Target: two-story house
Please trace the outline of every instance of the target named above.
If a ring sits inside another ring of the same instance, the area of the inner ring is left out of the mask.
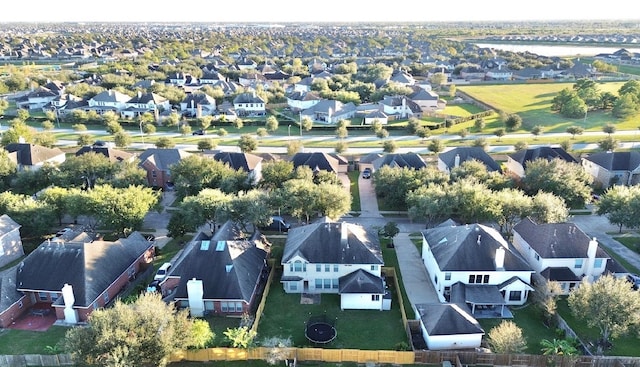
[[[441,302],[461,303],[470,306],[472,315],[478,312],[490,312],[500,318],[510,313],[504,306],[511,305],[521,305],[525,303],[532,288],[530,284],[533,270],[520,253],[504,239],[496,229],[481,224],[453,225],[449,221],[438,226],[422,231],[422,259]]]
[[[169,110],[171,108],[169,100],[161,96],[154,93],[145,93],[139,92],[136,96],[132,98],[125,103],[125,107],[121,112],[121,116],[124,118],[135,118],[146,113],[151,113],[155,116],[159,116],[160,112]]]
[[[243,93],[236,96],[233,101],[234,108],[236,112],[239,116],[264,115],[266,111],[265,105],[266,105],[265,101],[259,96],[255,93]]]
[[[626,152],[602,152],[594,153],[582,158],[582,167],[594,178],[594,183],[604,188],[608,188],[612,185],[634,185],[640,183],[640,152],[634,151]]]
[[[340,294],[342,309],[371,309],[384,310],[384,300],[389,300],[382,274],[383,258],[377,233],[366,230],[363,226],[344,222],[332,222],[325,220],[289,230],[281,262],[283,269],[281,281],[286,293],[327,293]]]
[[[100,93],[96,95],[88,100],[88,109],[93,110],[97,113],[101,115],[108,111],[118,113],[126,107],[126,103],[132,98],[120,92],[113,90],[108,90]]]
[[[596,239],[588,236],[573,223],[555,223],[537,224],[529,218],[525,218],[516,225],[513,230],[513,243],[520,251],[534,270],[548,281],[556,281],[566,295],[585,278],[589,281],[595,280],[605,272],[609,256],[599,247]]]

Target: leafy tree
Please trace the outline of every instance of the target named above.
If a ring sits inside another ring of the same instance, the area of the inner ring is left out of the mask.
[[[535,125],[531,130],[531,132],[536,138],[544,132],[543,127],[539,125]]]
[[[494,132],[494,135],[498,137],[498,141],[501,141],[501,139],[505,134],[505,130],[501,128],[500,129],[496,129]]]
[[[610,223],[618,225],[620,234],[623,227],[632,228],[636,228],[640,226],[640,187],[634,186],[615,185],[607,189],[595,206],[597,206],[597,214],[606,216]]]
[[[67,199],[70,193],[68,189],[60,187],[55,186],[51,186],[43,191],[39,196],[38,199],[48,205],[57,218],[58,220],[58,224],[62,226],[62,220],[64,216],[67,212]]]
[[[500,324],[491,329],[488,334],[488,342],[491,348],[494,353],[509,354],[518,354],[524,352],[526,348],[526,341],[521,330],[513,321],[503,320]]]
[[[216,148],[218,143],[217,141],[210,138],[206,138],[199,141],[198,140],[197,146],[198,150],[204,151],[207,150],[215,149]]]
[[[0,191],[3,191],[9,188],[11,179],[14,177],[17,171],[17,165],[9,156],[8,151],[4,149],[0,149]]]
[[[291,161],[281,160],[279,161],[274,161],[263,163],[262,172],[262,178],[260,182],[260,186],[268,190],[272,190],[281,187],[284,182],[292,178],[293,170],[293,164]]]
[[[189,229],[194,230],[203,225],[208,224],[212,233],[215,233],[216,225],[220,218],[224,217],[224,212],[227,206],[232,200],[232,196],[223,192],[218,189],[204,189],[197,194],[198,195],[185,197],[180,205],[180,209],[184,212]]]
[[[542,311],[545,325],[549,327],[553,326],[553,322],[557,312],[557,299],[562,293],[561,285],[557,281],[543,280],[535,284],[535,292],[530,293],[537,307]]]
[[[322,216],[326,216],[331,219],[336,220],[351,210],[351,201],[352,199],[350,193],[341,186],[343,185],[338,185],[331,183],[321,183],[316,185],[314,190],[315,194],[315,211],[319,212]]]
[[[568,303],[572,313],[577,319],[584,320],[589,327],[597,328],[600,332],[600,339],[597,345],[597,354],[602,354],[604,347],[608,345],[611,339],[626,334],[633,327],[640,325],[640,292],[635,291],[625,278],[617,278],[608,274],[602,276],[592,283],[585,280],[569,294]]]
[[[461,180],[450,184],[448,193],[448,201],[452,207],[452,216],[462,223],[469,223],[480,222],[496,218],[500,208],[491,191],[484,184],[469,180]]]
[[[477,132],[481,132],[486,126],[486,123],[484,119],[482,118],[477,118],[474,123],[474,127]]]
[[[210,127],[213,120],[213,116],[209,115],[204,115],[206,116],[202,116],[196,119],[198,127],[202,129],[202,130],[206,130]]]
[[[386,139],[389,135],[389,133],[387,129],[381,128],[376,132],[376,136],[380,139]]]
[[[438,138],[433,138],[428,145],[428,150],[434,153],[434,154],[438,154],[444,150],[445,146],[444,142]]]
[[[0,212],[9,215],[15,221],[21,225],[21,233],[30,235],[28,237],[36,237],[47,232],[51,225],[56,219],[53,208],[42,201],[37,201],[30,195],[15,194],[9,191],[0,192]]]
[[[613,116],[620,119],[625,119],[633,116],[637,114],[640,109],[640,105],[636,97],[629,93],[622,95],[616,100],[613,106],[612,113]]]
[[[139,186],[130,186],[126,188],[117,188],[107,185],[97,185],[94,189],[89,192],[88,201],[87,205],[90,209],[93,216],[100,223],[106,227],[114,230],[115,233],[127,235],[133,231],[140,229],[146,214],[159,203],[158,193],[151,188]]]
[[[267,224],[271,217],[272,211],[268,204],[269,202],[267,193],[261,190],[254,189],[249,191],[236,193],[238,194],[231,197],[231,199],[225,206],[222,211],[222,218],[230,220],[239,225],[242,230],[246,232],[248,228],[248,224],[253,224],[255,229],[255,225]]]
[[[528,143],[525,141],[519,141],[514,144],[514,149],[515,151],[519,151],[526,150],[528,147]]]
[[[579,96],[575,95],[565,103],[560,111],[563,116],[570,118],[578,118],[583,117],[587,113],[588,107],[586,103],[585,103]]]
[[[84,131],[88,130],[87,129],[86,125],[84,124],[79,123],[77,124],[72,125],[73,130],[77,132]]]
[[[287,144],[287,155],[292,156],[299,152],[303,150],[303,145],[301,140],[290,140]]]
[[[122,148],[126,147],[130,145],[132,140],[131,135],[123,130],[124,131],[119,131],[114,134],[114,142],[117,147]]]
[[[507,130],[512,131],[518,130],[521,127],[522,123],[522,119],[519,115],[515,114],[510,114],[504,122],[505,126],[506,126]]]
[[[248,134],[242,134],[238,143],[238,146],[242,152],[249,153],[250,153],[256,150],[258,146],[258,143],[256,139],[252,136]]]
[[[49,130],[53,130],[55,127],[54,123],[52,121],[48,120],[45,121],[41,123],[43,130],[47,131]]]
[[[178,198],[197,195],[200,191],[206,188],[221,188],[225,179],[226,179],[234,174],[234,170],[230,167],[222,162],[198,155],[192,155],[182,159],[170,167],[175,188]]]
[[[191,134],[192,130],[191,126],[187,123],[182,123],[179,128],[180,134],[184,136]]]
[[[525,172],[525,176],[522,181],[525,191],[530,195],[534,195],[540,192],[552,193],[557,196],[563,199],[570,208],[582,208],[591,195],[591,189],[592,177],[578,164],[568,162],[558,159],[548,160],[540,158],[528,163]]]
[[[416,130],[415,135],[421,139],[422,141],[420,142],[424,143],[424,140],[428,138],[430,135],[430,131],[428,128],[424,127],[421,127]]]
[[[119,132],[124,131],[124,129],[120,124],[118,121],[110,121],[106,123],[106,131],[110,134],[115,134]]]
[[[65,187],[82,187],[85,189],[92,189],[97,183],[109,181],[113,176],[117,170],[116,163],[110,161],[105,155],[91,151],[81,155],[67,158],[64,162],[59,165],[59,170],[58,185]]]
[[[335,130],[336,136],[337,137],[340,139],[344,139],[344,138],[348,137],[348,130],[346,126],[340,126]]]
[[[409,131],[410,134],[417,134],[418,131],[423,127],[421,122],[418,118],[414,117],[410,117],[408,121],[407,127]]]
[[[560,144],[559,144],[561,148],[568,152],[572,150],[573,145],[570,140],[565,140],[561,141]]]
[[[348,147],[348,145],[347,143],[343,141],[338,141],[340,142],[337,142],[334,149],[337,154],[341,154],[347,151]]]
[[[566,205],[564,199],[561,198],[551,193],[541,191],[533,196],[530,217],[538,223],[558,223],[565,222],[569,216],[569,210]]]
[[[156,126],[152,123],[145,123],[147,124],[143,124],[142,127],[143,133],[147,135],[151,135],[155,133],[156,131]]]
[[[266,129],[270,132],[274,132],[278,129],[279,123],[276,117],[272,115],[268,117],[265,124]]]
[[[233,127],[239,130],[243,128],[244,124],[243,120],[239,118],[236,118],[232,123]]]
[[[84,133],[83,134],[79,134],[78,138],[77,143],[79,146],[87,146],[92,145],[95,141],[94,137],[90,134]]]
[[[126,304],[120,300],[116,300],[113,307],[97,309],[91,315],[86,327],[71,328],[66,334],[64,342],[65,348],[72,356],[75,363],[79,365],[127,366],[167,366],[169,357],[173,352],[191,347],[201,346],[203,339],[212,335],[201,331],[202,326],[189,318],[187,310],[176,311],[172,303],[165,303],[159,294],[155,293],[144,293],[132,304]]]
[[[167,228],[169,237],[177,238],[183,236],[191,230],[188,214],[181,210],[176,210],[171,212],[171,216]]]
[[[562,89],[552,100],[552,104],[551,109],[553,111],[562,111],[565,105],[571,100],[577,97],[577,91],[567,88]]]
[[[306,116],[302,118],[301,123],[301,127],[303,131],[309,131],[312,129],[313,125],[313,121],[307,116]]]
[[[391,153],[395,152],[398,148],[398,146],[396,142],[392,140],[388,140],[383,143],[383,152],[387,153]]]
[[[228,328],[224,333],[225,337],[229,340],[234,348],[240,348],[247,349],[252,343],[254,339],[257,335],[257,332],[253,330],[246,326],[235,328]]]
[[[393,238],[401,231],[398,227],[396,222],[392,221],[386,223],[384,227],[382,232],[384,236],[390,239],[391,243],[393,243]]]
[[[293,217],[295,217],[308,223],[311,215],[316,212],[316,197],[314,196],[316,192],[315,185],[312,181],[303,179],[291,179],[283,183],[282,188],[276,189],[279,196],[288,198],[287,203],[287,209]]]
[[[138,162],[119,162],[116,166],[116,171],[115,173],[109,182],[114,188],[125,188],[131,186],[147,186],[147,172],[136,163]]]
[[[564,339],[558,339],[554,338],[553,340],[544,339],[540,341],[541,349],[543,355],[564,355],[569,356],[578,354],[577,348],[573,345],[571,341]]]
[[[53,148],[57,140],[56,136],[50,132],[48,131],[44,131],[46,132],[39,132],[34,135],[32,140],[33,144],[47,147],[52,148]]]
[[[484,137],[476,137],[478,138],[474,139],[471,145],[475,147],[479,147],[486,151],[489,145],[487,139]]]
[[[34,129],[29,126],[24,122],[17,119],[12,120],[10,128],[3,133],[0,141],[3,146],[6,146],[11,143],[18,143],[22,137],[26,143],[31,142],[35,133]]]
[[[613,151],[617,148],[619,143],[617,139],[613,138],[615,137],[609,135],[605,138],[599,141],[598,144],[599,148],[603,151]]]
[[[171,138],[167,137],[161,137],[157,139],[155,144],[156,148],[165,149],[167,149],[175,147],[175,143]]]
[[[505,189],[494,192],[493,194],[498,206],[497,216],[496,220],[500,227],[500,231],[508,236],[511,235],[513,227],[521,220],[530,214],[532,206],[532,199],[520,190],[516,189]]]
[[[616,128],[614,124],[608,123],[602,127],[602,131],[610,136],[610,135],[615,133],[616,132]]]
[[[572,139],[575,139],[576,134],[577,135],[581,135],[584,133],[584,129],[582,127],[573,125],[575,126],[571,126],[566,129],[566,132],[572,135]]]
[[[256,131],[256,135],[261,138],[262,137],[264,137],[268,135],[268,132],[266,128],[258,128]]]

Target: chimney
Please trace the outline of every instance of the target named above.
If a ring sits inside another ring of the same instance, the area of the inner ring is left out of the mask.
[[[460,158],[459,154],[456,154],[455,158],[454,159],[454,167],[458,167],[460,164]]]
[[[73,309],[73,306],[75,302],[75,299],[72,287],[71,285],[65,283],[62,289],[62,294],[65,307],[64,310],[65,322],[69,324],[78,324],[78,315],[77,310]]]
[[[187,282],[187,290],[190,313],[192,317],[204,317],[203,286],[202,280],[197,280],[195,277]]]
[[[347,223],[345,222],[341,222],[341,228],[340,226],[341,236],[341,243],[344,247],[344,245],[348,245],[348,230]]]
[[[495,260],[496,271],[497,270],[504,270],[504,269],[505,249],[501,246],[496,249]]]
[[[588,246],[587,255],[587,260],[586,264],[585,275],[591,283],[595,279],[594,275],[595,259],[598,246],[598,242],[594,236],[589,242]]]
[[[138,99],[140,99],[142,95],[142,92],[140,91],[138,91],[137,95]]]

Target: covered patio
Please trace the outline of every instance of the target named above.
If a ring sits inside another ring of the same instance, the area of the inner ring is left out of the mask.
[[[506,305],[504,297],[496,285],[468,285],[461,283],[455,283],[451,289],[451,303],[463,303],[468,306],[472,315],[476,318],[513,318],[513,315]]]

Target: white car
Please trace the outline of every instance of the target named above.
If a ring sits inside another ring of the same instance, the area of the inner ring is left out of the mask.
[[[165,279],[169,272],[172,266],[172,264],[168,262],[166,262],[159,268],[155,276],[154,275],[154,280],[156,280],[161,281]]]

